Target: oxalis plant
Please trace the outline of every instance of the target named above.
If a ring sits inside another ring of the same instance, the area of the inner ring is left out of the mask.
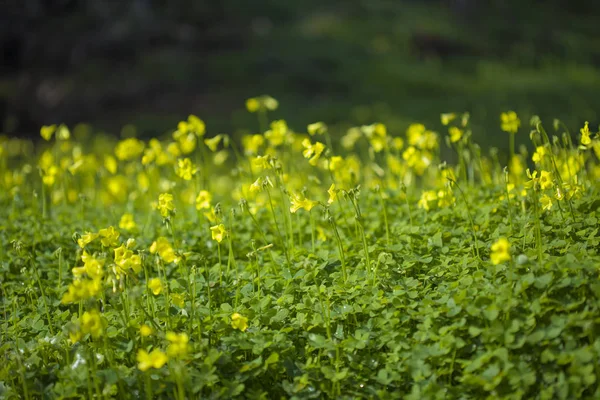
[[[354,127],[341,134],[318,121],[299,132],[271,116],[279,103],[267,95],[247,100],[247,111],[257,114],[257,133],[233,139],[224,134],[210,135],[201,119],[192,115],[177,125],[168,140],[127,138],[120,140],[94,132],[87,126],[43,126],[39,143],[13,138],[0,138],[0,397],[8,399],[61,398],[117,399],[260,398],[376,398],[427,399],[467,398],[548,399],[599,398],[600,357],[600,223],[600,137],[587,122],[575,133],[558,120],[550,133],[537,116],[530,121],[530,145],[517,149],[515,137],[525,130],[516,112],[501,113],[500,129],[507,133],[508,158],[496,149],[483,149],[474,143],[467,112],[441,114],[442,134],[414,123],[404,133],[390,132],[383,123]],[[457,165],[441,158],[443,140]]]

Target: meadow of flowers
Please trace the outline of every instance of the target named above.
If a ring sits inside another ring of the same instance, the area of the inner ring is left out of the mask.
[[[506,135],[507,155],[474,144],[468,113],[442,113],[440,133],[415,122],[404,132],[389,132],[383,123],[355,127],[336,137],[322,121],[297,130],[269,116],[279,105],[274,98],[263,96],[247,100],[246,109],[257,116],[258,132],[238,138],[212,133],[200,118],[190,115],[163,139],[139,140],[132,127],[125,128],[121,139],[92,132],[90,126],[43,126],[39,142],[0,137],[0,360],[0,397],[7,399],[60,398],[296,398],[378,398],[435,399],[456,398],[563,399],[600,397],[600,162],[600,135],[586,122],[573,133],[557,119],[548,124],[535,117],[525,123],[513,112],[501,113],[497,134]],[[515,148],[515,135],[529,136],[531,145]],[[449,154],[454,163],[446,163],[440,154]]]

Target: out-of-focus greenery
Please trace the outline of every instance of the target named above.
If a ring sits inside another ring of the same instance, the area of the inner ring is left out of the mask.
[[[584,120],[596,121],[599,100],[600,74],[595,68],[600,60],[600,41],[594,33],[595,8],[584,2],[548,1],[542,3],[507,1],[476,2],[472,0],[388,1],[381,0],[307,1],[296,2],[228,0],[216,2],[183,1],[173,2],[142,0],[127,2],[42,1],[30,0],[7,14],[11,22],[3,25],[2,37],[12,38],[19,61],[0,80],[0,115],[4,120],[4,130],[10,133],[34,132],[43,123],[84,121],[114,132],[130,121],[148,134],[158,134],[189,113],[197,113],[207,120],[209,130],[233,132],[251,123],[239,99],[267,92],[282,101],[281,115],[285,115],[291,126],[304,126],[307,121],[323,120],[343,131],[346,124],[369,123],[380,119],[393,131],[403,131],[414,119],[439,127],[439,110],[469,112],[476,139],[491,145],[500,145],[497,114],[511,107],[525,118],[533,114],[558,117],[574,128]]]

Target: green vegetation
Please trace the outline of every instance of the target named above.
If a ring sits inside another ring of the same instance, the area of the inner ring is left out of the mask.
[[[88,126],[43,126],[39,143],[4,138],[0,142],[0,355],[0,398],[299,398],[467,398],[548,399],[597,398],[600,394],[600,270],[600,137],[587,123],[574,135],[558,120],[546,125],[536,116],[526,125],[515,112],[502,113],[495,130],[509,147],[509,160],[475,145],[469,114],[441,114],[439,134],[416,122],[403,134],[380,123],[350,128],[338,141],[331,137],[327,125],[319,121],[296,133],[285,121],[270,119],[280,103],[267,95],[247,100],[246,109],[256,117],[261,133],[235,139],[213,133],[194,115],[179,123],[168,139],[141,141],[130,126],[121,140],[92,132]],[[444,144],[458,162],[449,165],[440,155]],[[531,146],[518,148],[515,143],[530,132]]]

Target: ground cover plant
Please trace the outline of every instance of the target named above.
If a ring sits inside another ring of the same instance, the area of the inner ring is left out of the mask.
[[[598,398],[600,394],[600,288],[599,275],[600,136],[587,122],[573,133],[560,121],[521,121],[514,112],[501,113],[498,130],[509,145],[510,157],[504,161],[496,149],[482,149],[473,142],[468,113],[441,114],[444,131],[437,133],[416,122],[404,132],[389,132],[382,122],[353,128],[334,139],[323,122],[310,123],[305,129],[294,130],[283,120],[270,120],[268,113],[279,106],[274,98],[263,96],[247,100],[247,110],[257,116],[260,132],[235,140],[224,134],[214,135],[196,115],[179,123],[168,138],[140,141],[130,127],[121,140],[92,133],[89,127],[43,126],[40,143],[4,138],[0,143],[0,279],[1,283],[0,396],[7,399],[20,398],[434,398]],[[515,135],[529,135],[531,146],[515,148]],[[457,162],[447,164],[440,156],[444,144]]]

